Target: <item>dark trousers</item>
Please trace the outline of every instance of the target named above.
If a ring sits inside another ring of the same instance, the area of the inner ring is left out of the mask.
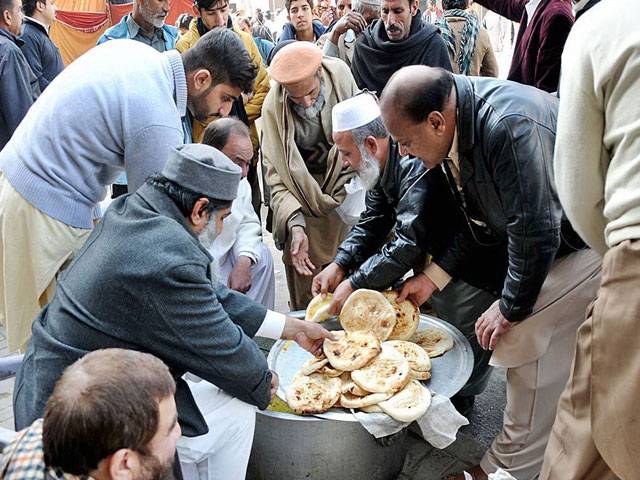
[[[474,356],[474,367],[470,379],[458,394],[462,396],[473,396],[482,393],[488,384],[492,368],[488,365],[492,352],[483,350],[477,340],[475,332],[475,324],[479,316],[497,299],[492,294],[472,286],[460,280],[450,282],[441,292],[434,293],[431,298],[431,304],[437,313],[438,317],[459,329],[470,343]]]

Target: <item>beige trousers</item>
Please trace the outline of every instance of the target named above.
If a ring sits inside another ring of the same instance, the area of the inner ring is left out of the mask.
[[[0,172],[0,321],[6,328],[9,351],[24,350],[31,334],[31,323],[40,310],[52,300],[54,292],[57,273],[70,261],[74,253],[81,248],[91,231],[68,226],[52,218],[35,208],[14,189],[6,178]]]
[[[531,480],[539,473],[549,435],[555,416],[558,399],[568,379],[578,326],[582,323],[587,306],[595,296],[600,280],[600,257],[592,250],[583,250],[564,257],[554,263],[544,283],[531,316],[515,326],[499,342],[490,361],[491,365],[507,368],[507,403],[504,414],[503,428],[481,461],[481,467],[487,473],[493,473],[500,467],[519,480]]]
[[[570,378],[559,402],[557,414],[545,456],[540,479],[576,479],[585,480],[640,479],[640,409],[638,402],[640,395],[640,342],[638,334],[638,322],[640,318],[640,240],[623,242],[609,250],[604,257],[602,283],[585,322],[579,329],[575,357]]]

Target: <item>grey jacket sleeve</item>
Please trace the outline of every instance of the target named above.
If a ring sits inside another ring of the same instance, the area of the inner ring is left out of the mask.
[[[231,395],[262,409],[266,408],[270,400],[270,385],[272,375],[268,368],[265,357],[249,336],[255,333],[264,319],[267,310],[253,302],[243,295],[231,291],[222,286],[213,287],[203,266],[198,264],[186,264],[171,267],[157,276],[154,281],[145,286],[148,308],[152,310],[156,319],[156,325],[145,332],[149,337],[145,343],[150,345],[173,364],[214,384]]]
[[[17,48],[7,48],[0,64],[0,113],[4,118],[7,129],[10,137],[24,117],[31,106],[35,101],[39,93],[39,89],[34,90],[32,86],[33,73],[20,50]]]

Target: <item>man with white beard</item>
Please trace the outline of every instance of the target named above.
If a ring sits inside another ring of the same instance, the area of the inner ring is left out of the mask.
[[[423,247],[426,230],[423,213],[426,203],[427,183],[426,170],[417,159],[402,156],[395,141],[391,139],[382,122],[379,106],[375,95],[365,91],[336,105],[332,110],[333,124],[333,139],[342,157],[343,164],[351,166],[355,171],[367,190],[366,207],[359,220],[338,248],[334,261],[313,279],[312,294],[334,292],[331,311],[337,313],[346,299],[355,289],[364,288],[382,290],[391,286],[414,267],[424,263]],[[394,229],[394,235],[390,239],[390,234]]]
[[[256,407],[265,410],[277,388],[278,376],[269,370],[265,357],[253,340],[254,336],[295,340],[304,348],[315,354],[320,352],[324,338],[332,335],[322,327],[274,312],[215,281],[211,274],[212,256],[207,252],[221,229],[237,191],[242,170],[218,150],[206,145],[188,144],[172,149],[161,174],[151,176],[135,193],[115,199],[69,267],[60,275],[55,297],[33,322],[33,335],[16,381],[14,408],[16,427],[21,430],[40,417],[56,382],[66,367],[90,351],[116,347],[151,353],[165,362],[176,379],[176,405],[183,436],[178,447],[194,437],[205,437],[214,443],[204,459],[184,458],[189,469],[184,478],[244,479],[253,437]],[[217,390],[214,400],[203,404],[193,395],[183,377],[187,372],[200,377]]]

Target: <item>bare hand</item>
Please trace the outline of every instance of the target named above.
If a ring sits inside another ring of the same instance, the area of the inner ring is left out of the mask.
[[[335,289],[331,304],[329,308],[329,313],[334,315],[338,315],[348,297],[353,293],[354,289],[349,279],[346,279],[340,283],[338,287]]]
[[[309,250],[308,238],[303,228],[298,226],[294,226],[291,231],[292,238],[291,245],[291,255],[294,268],[300,275],[311,276],[316,268],[311,261],[308,254]]]
[[[335,17],[333,12],[330,8],[322,14],[320,18],[321,23],[326,27],[328,27],[333,21]]]
[[[278,389],[279,383],[279,378],[276,372],[272,370],[271,371],[272,374],[270,394],[271,392],[271,399],[275,395]]]
[[[237,291],[241,293],[245,293],[250,289],[252,284],[251,271],[251,267],[252,263],[251,259],[245,256],[239,256],[234,267],[229,276],[228,281],[228,287],[233,290]]]
[[[501,337],[511,329],[514,323],[507,320],[500,311],[499,306],[499,300],[497,300],[480,316],[475,325],[475,332],[479,343],[482,348],[486,350],[493,350]]]
[[[287,316],[282,336],[283,339],[294,340],[303,348],[314,355],[319,356],[322,352],[322,347],[325,337],[335,341],[334,335],[319,324],[295,319]]]
[[[333,292],[344,277],[344,270],[334,262],[333,262],[315,276],[312,283],[312,294],[315,296],[319,294],[325,295],[328,293]]]
[[[397,301],[400,302],[408,298],[413,301],[419,306],[426,302],[438,288],[431,280],[428,276],[423,273],[418,274],[413,276],[402,285]]]
[[[367,28],[367,23],[363,16],[359,13],[351,11],[346,14],[337,22],[332,31],[332,41],[333,43],[337,45],[337,40],[341,35],[347,32],[347,30],[352,29],[357,35]],[[336,41],[333,42],[334,37]]]

